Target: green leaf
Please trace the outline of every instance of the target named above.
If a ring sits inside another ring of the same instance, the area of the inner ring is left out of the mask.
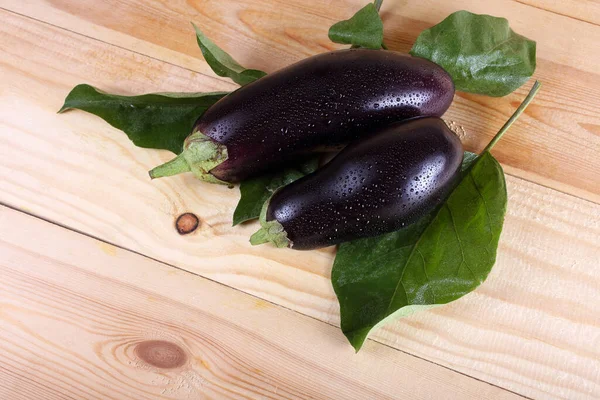
[[[169,150],[177,154],[182,151],[184,139],[189,135],[196,120],[212,105],[227,94],[226,92],[202,93],[159,93],[136,96],[124,96],[108,94],[86,84],[79,84],[69,93],[59,113],[72,109],[79,109],[97,115],[114,127],[124,131],[136,146],[147,148],[162,149]]]
[[[220,48],[206,36],[203,33],[193,22],[192,24],[196,32],[197,40],[199,46],[205,59],[213,71],[219,76],[224,77],[228,77],[238,84],[243,86],[267,75],[267,73],[259,70],[247,69],[238,64],[231,56]]]
[[[474,14],[466,11],[459,11],[448,16],[445,20],[420,34],[410,52],[411,55],[426,58],[440,65],[452,76],[457,90],[499,97],[509,94],[525,83],[534,73],[536,66],[536,42],[518,34],[511,30],[506,19],[485,15]]]
[[[443,205],[436,211],[404,229],[378,237],[363,239],[343,244],[339,247],[332,271],[332,283],[340,304],[342,330],[357,352],[371,330],[390,319],[408,315],[416,311],[455,300],[472,291],[484,281],[495,262],[497,246],[503,223],[507,200],[506,187],[502,167],[487,151],[481,157],[465,156],[464,176]]]
[[[329,36],[330,40],[336,43],[347,44],[353,45],[353,47],[360,47],[372,49],[381,49],[383,46],[383,23],[378,12],[378,8],[375,4],[369,3],[348,20],[341,21],[333,25],[329,30]],[[382,4],[379,1],[378,5]]]
[[[498,243],[506,210],[507,196],[504,174],[500,165],[491,154],[491,150],[532,101],[542,85],[536,81],[528,95],[486,147],[480,156],[468,152],[464,154],[461,175],[456,186],[445,201],[433,212],[404,229],[377,237],[358,240],[340,245],[332,271],[332,283],[340,304],[342,330],[357,352],[371,330],[383,324],[389,319],[409,315],[417,311],[453,301],[472,291],[484,281],[495,262]]]
[[[286,168],[280,172],[266,174],[255,178],[244,181],[240,184],[241,197],[234,212],[233,221],[233,226],[237,225],[243,222],[255,219],[259,217],[263,205],[278,188],[285,186],[302,177],[315,171],[318,166],[318,158],[313,158],[294,168]]]

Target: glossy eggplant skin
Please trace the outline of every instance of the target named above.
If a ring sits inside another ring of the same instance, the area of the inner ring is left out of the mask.
[[[301,250],[314,249],[366,237],[375,236],[397,230],[408,224],[417,220],[433,209],[449,194],[458,176],[463,156],[463,150],[460,140],[440,118],[424,118],[388,126],[366,139],[350,144],[327,164],[317,171],[279,190],[272,196],[266,212],[266,221],[277,220],[286,232],[290,247]]]
[[[360,49],[350,49],[321,54],[308,58],[245,86],[218,101],[196,122],[195,129],[227,148],[228,159],[209,171],[214,177],[227,182],[237,182],[303,154],[324,147],[338,147],[393,122],[424,116],[441,116],[449,106],[454,96],[454,85],[450,76],[439,66],[427,60],[391,51]]]

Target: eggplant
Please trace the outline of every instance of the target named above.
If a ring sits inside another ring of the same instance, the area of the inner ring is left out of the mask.
[[[360,49],[349,49],[320,54],[306,59],[262,78],[235,91],[221,99],[207,110],[194,125],[192,133],[185,141],[184,152],[175,159],[152,170],[150,174],[153,179],[191,170],[200,179],[215,182],[236,182],[320,149],[339,147],[393,122],[424,116],[441,116],[449,106],[454,96],[454,84],[449,74],[439,66],[427,60],[391,51]]]
[[[319,248],[395,231],[417,220],[431,211],[442,202],[452,189],[459,172],[463,156],[463,149],[460,140],[441,119],[430,117],[391,125],[360,141],[351,143],[322,168],[276,191],[265,205],[261,214],[261,229],[250,238],[253,245],[272,241],[276,246],[304,250]]]

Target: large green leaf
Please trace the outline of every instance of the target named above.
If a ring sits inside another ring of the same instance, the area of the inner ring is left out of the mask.
[[[234,212],[233,221],[234,226],[246,221],[258,218],[264,204],[278,188],[285,186],[302,177],[315,171],[318,166],[318,157],[315,157],[295,167],[286,168],[279,172],[269,173],[244,181],[240,185],[240,189],[241,197]]]
[[[62,113],[70,109],[80,109],[99,116],[111,125],[125,132],[135,145],[146,148],[163,149],[169,150],[177,154],[181,152],[184,140],[191,132],[194,122],[212,105],[228,92],[200,93],[159,93],[136,96],[124,96],[108,94],[86,84],[80,84],[73,89],[66,98],[63,107],[58,111]]]
[[[452,14],[440,23],[422,32],[410,51],[411,55],[426,58],[442,66],[452,77],[455,83],[457,90],[499,97],[509,94],[526,82],[534,73],[536,65],[536,43],[512,31],[506,19],[485,15],[474,14],[466,11],[459,11]]]
[[[214,72],[219,76],[224,77],[228,77],[238,84],[242,86],[252,82],[268,74],[259,70],[251,69],[247,69],[243,67],[238,63],[227,53],[220,48],[205,35],[196,25],[192,24],[196,32],[197,41],[205,59]]]
[[[466,170],[460,182],[445,202],[437,211],[405,229],[378,237],[363,239],[343,244],[339,248],[332,271],[332,282],[340,304],[341,312],[341,329],[358,352],[371,330],[391,317],[405,316],[419,309],[447,303],[457,299],[479,286],[486,278],[495,262],[497,245],[502,228],[507,198],[503,169],[490,153],[486,152],[478,158],[468,157],[465,163]]]
[[[506,210],[507,196],[504,174],[500,165],[489,152],[533,100],[541,85],[536,81],[526,98],[486,147],[480,156],[465,152],[460,179],[446,200],[438,206],[436,210],[405,229],[377,237],[358,240],[342,244],[338,250],[332,272],[332,283],[340,304],[342,330],[354,348],[358,351],[371,330],[384,323],[391,318],[404,316],[455,300],[472,291],[485,280],[495,262],[498,243]]]
[[[381,49],[383,47],[383,23],[379,15],[378,10],[382,2],[378,0],[377,4],[369,3],[348,20],[341,21],[331,26],[328,33],[330,40],[336,43],[348,44],[354,47],[360,47],[372,49]]]

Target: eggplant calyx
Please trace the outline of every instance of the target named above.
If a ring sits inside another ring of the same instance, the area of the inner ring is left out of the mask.
[[[199,131],[196,131],[186,139],[183,152],[173,159],[152,169],[149,174],[152,179],[170,176],[185,172],[193,172],[198,179],[212,183],[227,184],[229,183],[219,180],[209,172],[228,158],[227,150],[226,146],[216,142]]]
[[[287,234],[280,223],[276,220],[272,220],[267,222],[255,233],[250,237],[250,243],[253,245],[258,245],[263,244],[269,242],[273,243],[278,248],[290,247],[291,243],[289,239],[287,238]]]
[[[270,199],[264,203],[259,217],[259,221],[262,227],[250,237],[250,243],[253,245],[258,245],[270,242],[279,248],[292,247],[292,242],[288,239],[287,234],[282,225],[275,219],[268,221],[266,219],[266,215],[270,200]]]

